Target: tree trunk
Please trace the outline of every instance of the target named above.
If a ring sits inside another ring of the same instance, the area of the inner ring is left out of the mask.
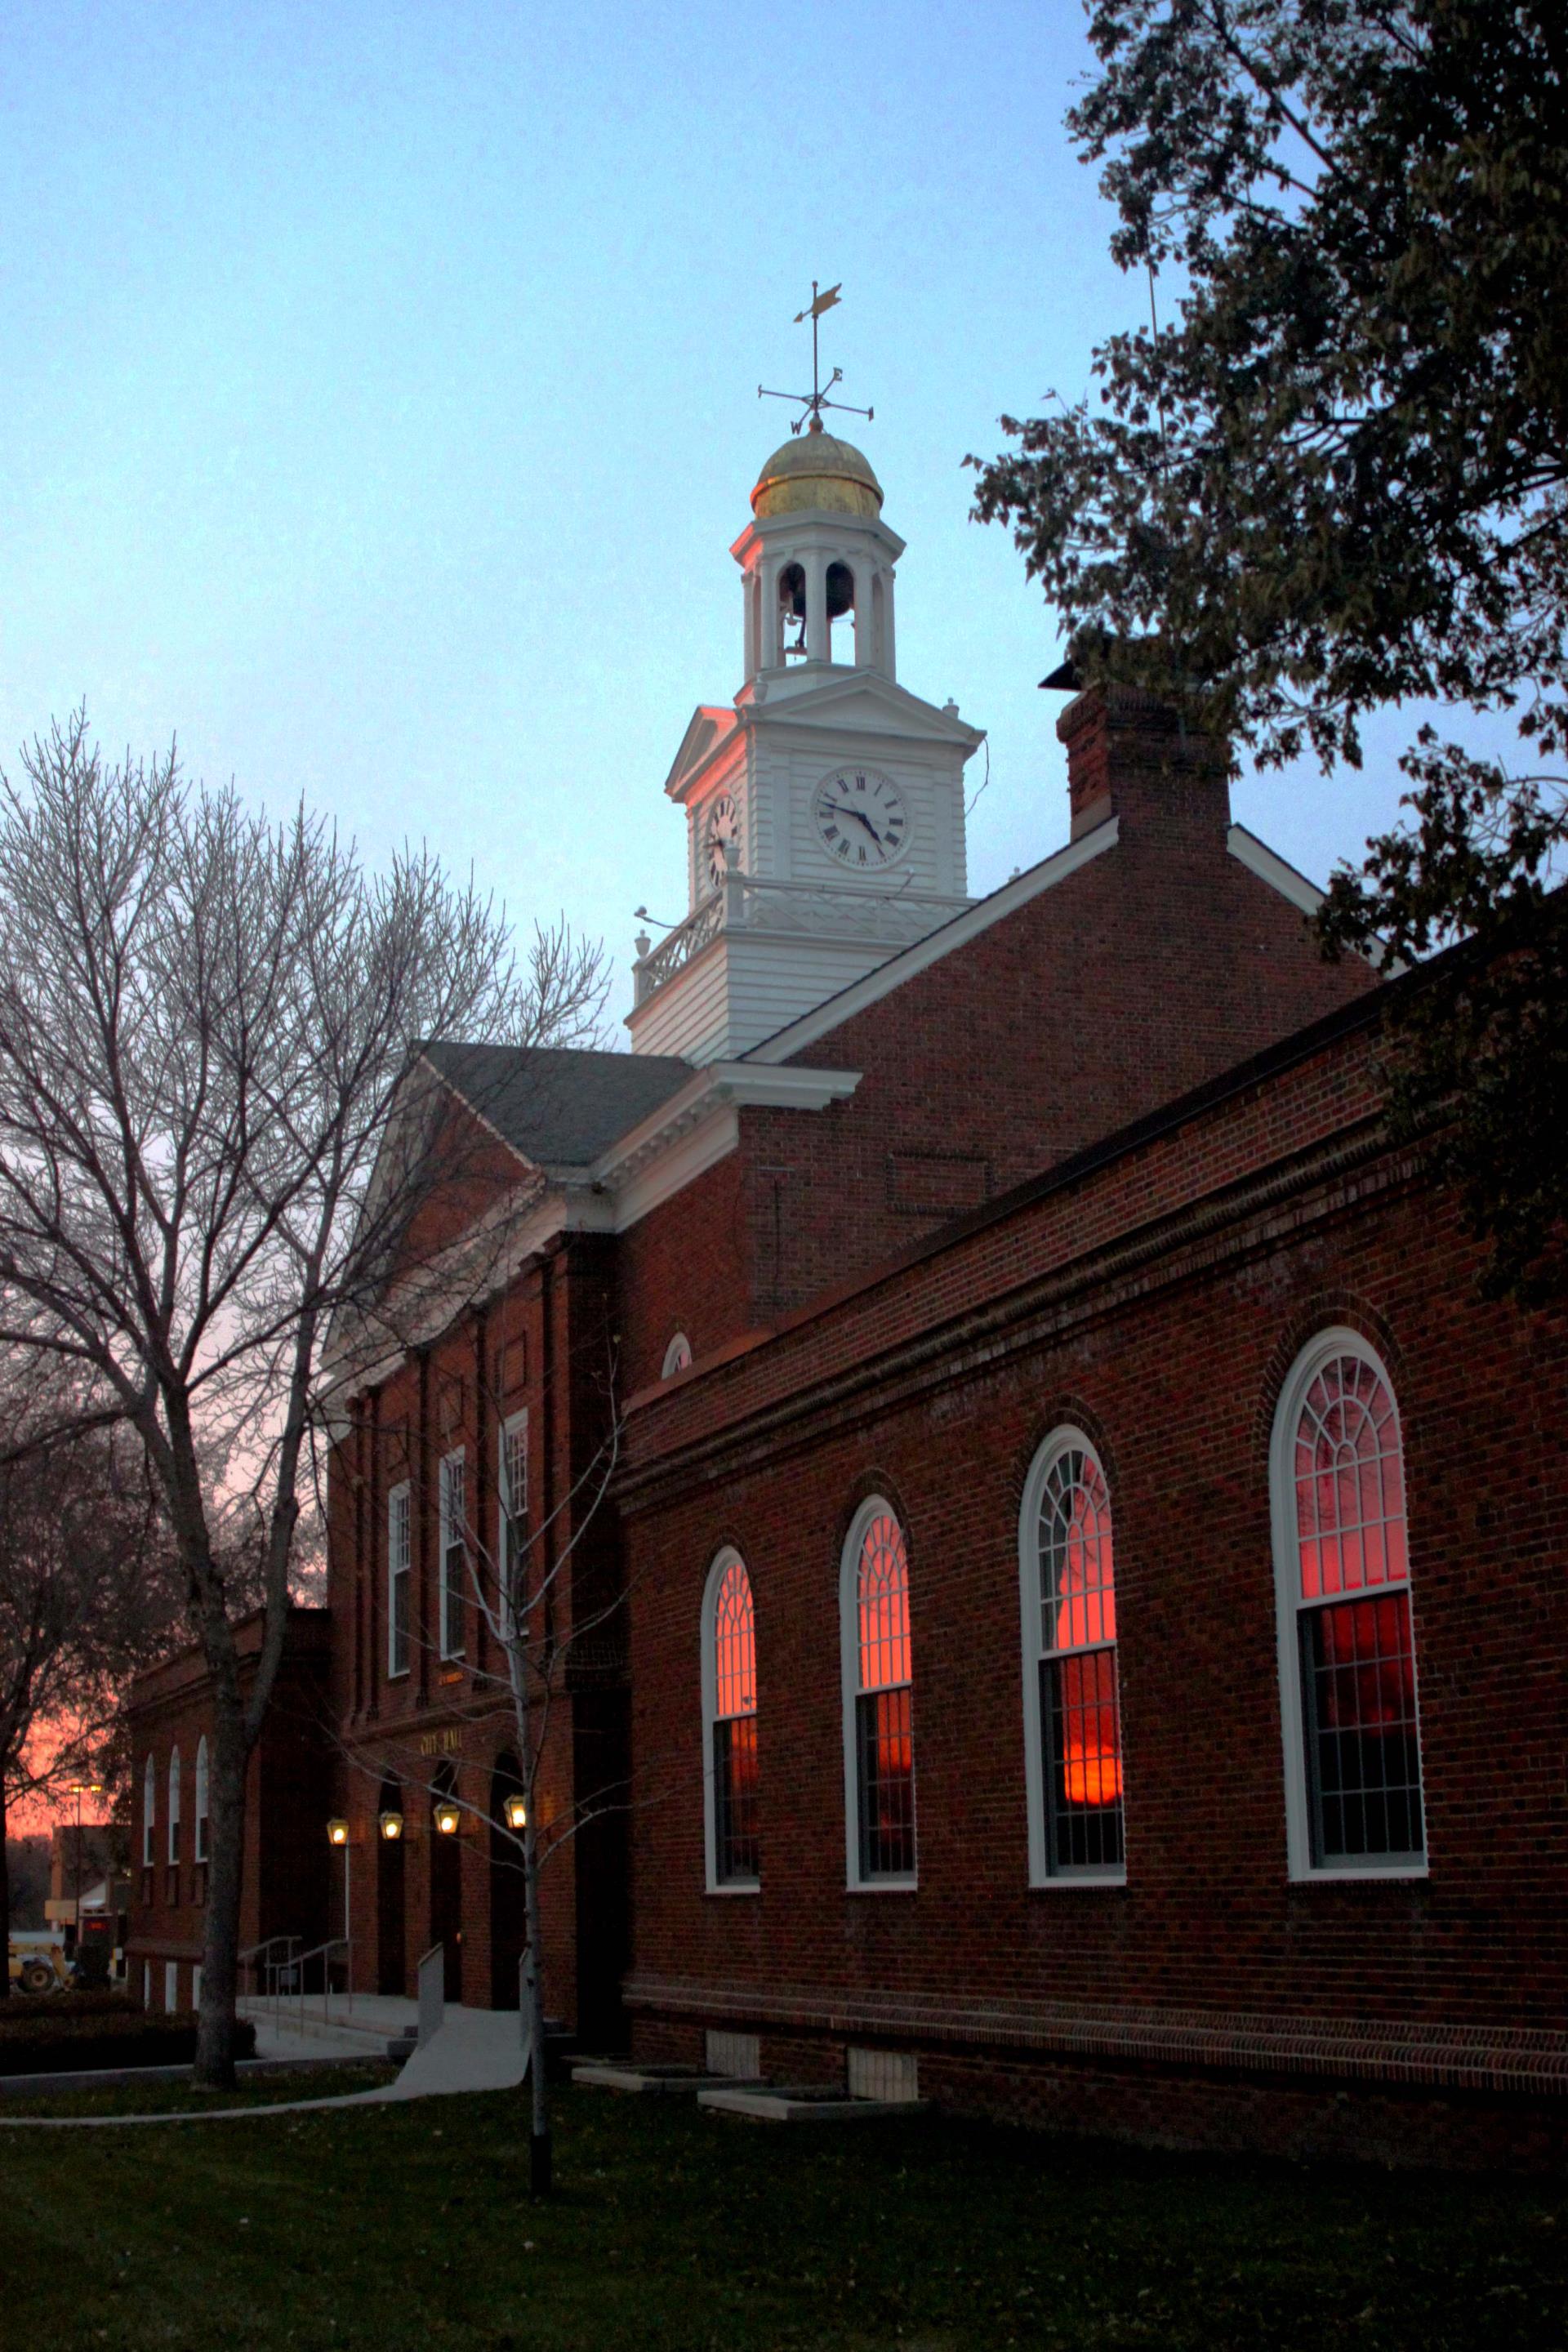
[[[0,2001],[8,1999],[10,1992],[10,1885],[8,1858],[6,1849],[7,1812],[4,1776],[0,1773]]]
[[[231,2088],[235,2078],[235,2035],[245,1833],[245,1786],[248,1754],[237,1692],[231,1697],[216,1676],[214,1752],[209,1770],[209,1821],[207,1895],[204,1931],[203,1974],[195,2076],[197,2082],[214,2088]]]
[[[524,1868],[527,1939],[525,1974],[525,1993],[531,2039],[530,2076],[531,2093],[531,2192],[537,2198],[550,2195],[552,2188],[552,2144],[546,2071],[544,1995],[542,1958],[538,1855],[531,1801],[524,1836]]]

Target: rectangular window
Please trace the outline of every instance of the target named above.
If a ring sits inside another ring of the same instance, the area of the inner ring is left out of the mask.
[[[863,1880],[889,1877],[913,1877],[915,1863],[911,1687],[908,1685],[861,1693],[856,1702],[859,1801],[859,1874]]]
[[[164,1969],[163,2004],[165,2011],[174,2012],[178,2007],[178,1963],[166,1961]]]
[[[387,1584],[387,1672],[391,1678],[407,1674],[410,1662],[410,1603],[412,1555],[411,1488],[406,1481],[391,1490],[388,1496]]]
[[[192,1969],[192,2009],[199,2012],[201,2001],[202,1969],[201,1964],[194,1964]]]
[[[515,1628],[513,1611],[521,1612],[525,1605],[528,1557],[528,1414],[524,1409],[507,1420],[499,1433],[500,1521],[500,1619],[503,1639],[510,1640]]]
[[[756,1881],[760,1874],[760,1829],[758,1812],[758,1770],[757,1718],[754,1713],[717,1720],[712,1727],[714,1751],[714,1811],[715,1877],[721,1883]]]
[[[466,1467],[462,1451],[445,1456],[440,1468],[439,1536],[440,1539],[440,1654],[445,1659],[460,1658],[464,1653],[464,1588],[467,1572]]]
[[[1313,1864],[1318,1866],[1363,1863],[1368,1858],[1418,1861],[1424,1854],[1423,1809],[1408,1591],[1303,1611],[1300,1617],[1302,1697]]]

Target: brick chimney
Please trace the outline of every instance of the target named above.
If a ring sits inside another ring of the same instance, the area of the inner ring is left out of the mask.
[[[1067,749],[1072,839],[1117,816],[1126,827],[1190,841],[1206,834],[1223,840],[1230,823],[1228,780],[1231,752],[1226,740],[1203,732],[1175,707],[1145,688],[1108,682],[1079,691],[1058,720],[1057,734]]]

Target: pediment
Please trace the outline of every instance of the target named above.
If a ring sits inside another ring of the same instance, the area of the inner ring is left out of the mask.
[[[900,736],[952,745],[967,756],[984,739],[984,730],[969,725],[955,713],[935,707],[873,671],[852,671],[751,704],[750,722],[761,729],[788,729],[838,733],[847,730],[885,736]]]
[[[666,793],[680,799],[691,782],[740,724],[734,709],[730,706],[699,706],[692,715],[664,784]]]

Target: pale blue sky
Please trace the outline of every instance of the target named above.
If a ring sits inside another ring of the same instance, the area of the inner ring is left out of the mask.
[[[747,492],[788,415],[754,389],[808,378],[806,331],[789,323],[816,278],[845,284],[826,349],[877,421],[859,430],[909,551],[900,568],[900,676],[991,731],[992,783],[971,817],[971,887],[986,890],[1066,838],[1057,697],[1037,693],[1056,630],[1005,533],[971,525],[963,454],[998,446],[995,416],[1085,388],[1091,345],[1146,299],[1106,257],[1110,215],[1060,124],[1089,58],[1078,0],[972,5],[74,5],[54,0],[8,15],[0,92],[0,289],[6,359],[0,512],[0,756],[83,697],[105,741],[151,749],[176,730],[190,768],[279,808],[302,791],[378,858],[410,835],[491,882],[518,918],[566,912],[616,956],[620,1015],[637,903],[672,919],[684,910],[682,822],[659,788],[693,703],[727,698],[740,683],[741,604],[729,544],[748,520]],[[1318,878],[1394,808],[1389,761],[1357,780],[1264,779],[1237,792],[1237,814]]]

